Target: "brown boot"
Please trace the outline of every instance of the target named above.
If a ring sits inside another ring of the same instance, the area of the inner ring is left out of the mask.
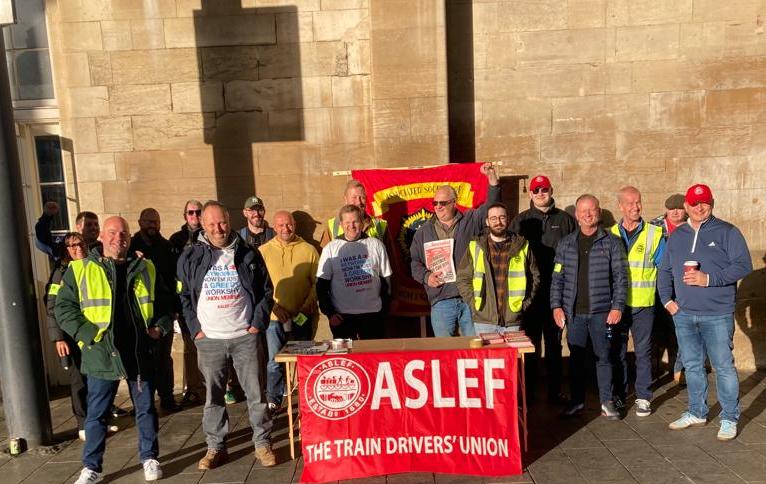
[[[203,458],[199,461],[198,466],[198,470],[209,470],[218,467],[227,461],[228,457],[226,449],[207,449],[207,452]]]
[[[276,457],[272,450],[270,446],[266,446],[262,447],[257,447],[255,450],[255,456],[256,460],[260,461],[263,467],[271,467],[276,465]]]

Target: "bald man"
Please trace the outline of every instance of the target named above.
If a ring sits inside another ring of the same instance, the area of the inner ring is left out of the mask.
[[[132,238],[129,251],[142,254],[145,258],[152,261],[165,282],[172,285],[175,280],[177,253],[173,246],[161,233],[161,221],[159,212],[153,208],[146,208],[141,211],[138,221],[139,229]],[[158,351],[155,356],[157,372],[156,390],[160,398],[160,407],[167,412],[179,411],[182,407],[175,401],[173,393],[174,383],[173,361],[171,356],[174,333],[171,331],[161,339]],[[173,312],[177,314],[181,311],[180,300],[174,293],[172,297],[173,307]]]
[[[279,211],[274,214],[272,225],[276,233],[275,237],[259,248],[274,286],[274,302],[266,335],[268,351],[267,378],[267,393],[269,409],[272,414],[281,408],[284,389],[284,366],[274,361],[274,357],[290,339],[301,340],[310,340],[312,336],[312,323],[317,313],[317,299],[315,289],[319,255],[314,247],[296,234],[296,223],[290,212]]]
[[[55,316],[62,329],[81,345],[83,350],[81,372],[86,374],[88,383],[87,416],[84,424],[86,437],[82,457],[84,467],[76,483],[85,484],[98,482],[103,478],[102,469],[107,429],[106,420],[121,379],[126,380],[134,406],[140,459],[147,481],[160,480],[162,473],[158,460],[157,415],[153,402],[154,377],[152,353],[156,351],[157,341],[172,330],[172,307],[171,296],[153,262],[129,251],[131,237],[127,221],[120,217],[110,217],[105,221],[100,235],[103,246],[101,255],[95,249],[84,259],[72,261],[63,278],[55,309]]]

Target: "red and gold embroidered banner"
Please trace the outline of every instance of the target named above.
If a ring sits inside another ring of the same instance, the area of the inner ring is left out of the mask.
[[[435,192],[440,186],[451,185],[457,193],[457,205],[460,210],[477,208],[486,200],[488,187],[486,177],[480,171],[481,163],[466,163],[414,169],[377,169],[352,171],[352,176],[364,185],[367,195],[367,211],[372,215],[384,218],[388,223],[386,243],[394,274],[391,313],[400,316],[430,315],[430,307],[421,283],[410,278],[410,255],[409,247],[416,230],[433,215],[432,201]]]

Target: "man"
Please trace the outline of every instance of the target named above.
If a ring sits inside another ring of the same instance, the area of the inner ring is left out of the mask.
[[[265,206],[262,200],[256,196],[251,196],[246,200],[244,205],[243,214],[248,224],[240,230],[239,234],[242,239],[254,250],[273,238],[275,234],[273,229],[269,227],[265,217]]]
[[[318,265],[316,290],[321,311],[328,317],[331,330],[334,338],[370,339],[380,339],[384,337],[383,317],[390,293],[390,277],[392,272],[386,250],[382,242],[376,238],[368,236],[362,232],[363,214],[359,207],[354,205],[347,205],[341,208],[338,217],[343,228],[343,234],[329,243],[323,250]]]
[[[272,424],[262,390],[265,383],[261,377],[262,363],[264,359],[262,335],[266,330],[273,302],[273,288],[261,256],[230,229],[229,211],[217,201],[209,201],[203,206],[202,217],[203,230],[197,243],[183,253],[178,261],[178,279],[182,287],[180,294],[185,320],[197,346],[199,365],[206,387],[206,399],[202,424],[207,443],[207,453],[198,463],[198,470],[206,470],[221,466],[228,458],[225,441],[229,428],[228,416],[224,399],[230,358],[245,392],[255,448],[255,458],[267,467],[276,465],[276,458],[271,449],[270,434]]]
[[[367,201],[365,188],[358,180],[352,179],[347,184],[344,193],[344,205],[354,205],[361,209],[363,215],[362,230],[367,236],[375,238],[385,242],[385,235],[387,228],[387,221],[383,219],[375,217],[371,217],[366,211],[366,205]],[[343,233],[343,228],[340,221],[337,217],[333,217],[328,220],[327,227],[323,233],[320,242],[320,247],[325,247],[330,241],[340,237]]]
[[[170,293],[152,262],[129,252],[130,234],[127,221],[120,217],[110,217],[105,222],[101,235],[103,255],[98,249],[91,251],[87,258],[70,262],[57,297],[55,316],[62,329],[83,347],[81,371],[87,375],[88,399],[85,425],[86,441],[83,448],[83,468],[76,484],[94,483],[103,480],[102,467],[107,429],[106,420],[121,379],[126,379],[133,403],[138,434],[139,454],[147,481],[160,479],[162,475],[158,460],[158,421],[153,402],[154,384],[152,353],[159,339],[171,330],[171,310]]]
[[[435,193],[433,203],[435,214],[417,230],[410,245],[411,265],[411,272],[413,279],[423,284],[431,307],[431,324],[435,337],[457,335],[458,328],[463,336],[475,335],[470,306],[461,298],[457,283],[445,281],[441,272],[434,272],[426,265],[425,244],[439,240],[454,239],[452,255],[453,264],[457,265],[464,255],[472,238],[481,233],[485,225],[488,207],[494,203],[500,202],[501,194],[498,177],[491,163],[485,163],[481,168],[482,173],[487,176],[489,184],[488,200],[476,210],[469,210],[464,213],[459,212],[456,206],[457,194],[451,186],[447,185],[438,188]]]
[[[669,360],[673,361],[673,378],[676,383],[682,383],[683,368],[682,359],[678,348],[672,316],[663,308],[659,297],[655,297],[655,304],[655,346],[654,352],[656,360],[655,366],[659,370],[659,363],[664,349],[660,342],[667,348]],[[687,216],[684,206],[684,195],[677,193],[668,197],[665,202],[666,213],[655,218],[650,223],[662,228],[662,235],[665,242],[676,228],[686,222]]]
[[[56,202],[50,201],[45,204],[43,213],[35,225],[35,246],[40,250],[48,255],[52,260],[56,260],[58,256],[63,251],[63,239],[53,237],[51,230],[51,225],[55,216],[59,213],[59,206]],[[98,217],[95,213],[88,211],[84,211],[77,214],[75,221],[76,232],[81,233],[89,250],[95,247],[100,247],[100,243],[98,239],[100,231]]]
[[[201,216],[202,204],[197,200],[192,199],[187,201],[184,208],[183,214],[185,222],[178,231],[171,235],[169,240],[179,255],[186,247],[195,243],[201,230],[200,218]]]
[[[610,350],[611,328],[621,320],[627,296],[628,282],[625,250],[619,238],[605,231],[599,226],[601,214],[598,198],[589,194],[583,194],[576,201],[575,216],[580,228],[577,232],[568,235],[561,240],[557,247],[554,262],[550,302],[555,323],[561,328],[568,323],[567,338],[570,354],[571,401],[563,415],[570,416],[578,414],[584,409],[587,368],[587,346],[590,338],[596,360],[597,377],[602,415],[611,420],[618,420],[621,416],[613,400],[613,369]]]
[[[470,302],[474,327],[477,333],[507,331],[510,326],[519,324],[536,293],[539,285],[540,275],[533,255],[526,240],[522,236],[508,231],[508,218],[507,209],[503,203],[494,203],[488,209],[486,223],[490,233],[471,240],[468,250],[457,268],[457,284],[464,301]]]
[[[181,404],[192,405],[199,403],[204,397],[204,385],[198,367],[196,347],[183,318],[183,314],[179,311],[178,320],[183,340],[184,374],[184,393]],[[181,228],[170,237],[169,241],[173,245],[177,258],[188,247],[196,243],[201,231],[201,221],[202,203],[197,200],[191,199],[186,202],[183,213],[185,222]]]
[[[679,347],[683,360],[689,397],[688,410],[668,426],[674,430],[707,424],[708,409],[706,402],[708,385],[703,361],[706,353],[715,372],[717,399],[721,406],[720,427],[717,436],[718,440],[733,440],[737,434],[737,424],[740,414],[738,393],[739,385],[733,355],[734,314],[737,282],[752,271],[752,262],[746,242],[740,231],[731,224],[713,216],[714,199],[710,188],[703,184],[695,184],[686,191],[684,207],[689,217],[688,223],[678,227],[669,239],[661,264],[658,285],[661,301],[674,320]]]
[[[537,174],[529,183],[530,208],[519,213],[512,221],[510,227],[511,231],[524,237],[529,243],[529,247],[539,268],[540,284],[528,310],[528,316],[523,322],[523,328],[535,346],[535,354],[527,356],[526,369],[526,380],[529,388],[528,397],[534,397],[536,383],[538,376],[538,364],[542,354],[542,344],[544,340],[545,350],[546,377],[548,384],[548,400],[552,403],[564,403],[565,397],[561,394],[562,352],[562,332],[554,322],[550,308],[550,288],[556,247],[563,237],[575,231],[577,227],[575,220],[570,214],[556,207],[551,182],[547,176]]]
[[[651,351],[657,271],[665,245],[661,229],[651,224],[645,223],[641,216],[642,210],[641,194],[638,189],[632,186],[625,186],[618,191],[617,199],[622,218],[618,223],[611,227],[611,233],[620,238],[627,252],[629,285],[627,295],[626,306],[621,323],[615,331],[618,335],[613,339],[618,355],[616,371],[616,392],[619,400],[618,406],[625,401],[628,390],[627,350],[628,332],[632,333],[633,339],[636,369],[635,391],[636,395],[635,412],[638,417],[648,417],[651,413],[652,379]]]
[[[259,247],[274,288],[274,302],[266,335],[268,351],[267,378],[267,393],[269,409],[273,413],[281,407],[285,384],[284,366],[274,361],[274,357],[284,346],[288,339],[307,340],[312,339],[312,323],[317,313],[317,304],[315,287],[319,256],[315,248],[296,234],[296,223],[289,211],[279,211],[274,214],[273,225],[276,235],[273,239]]]
[[[146,208],[140,212],[138,223],[140,230],[134,234],[131,240],[129,251],[141,254],[147,259],[153,262],[163,281],[175,282],[175,278],[177,257],[173,245],[161,235],[161,222],[159,212],[153,208]],[[170,330],[160,341],[159,350],[156,356],[157,374],[156,389],[160,399],[162,409],[169,412],[179,411],[182,407],[175,401],[173,393],[174,383],[173,361],[171,356],[174,333]],[[180,302],[174,293],[172,298],[173,308],[173,314],[180,312]]]

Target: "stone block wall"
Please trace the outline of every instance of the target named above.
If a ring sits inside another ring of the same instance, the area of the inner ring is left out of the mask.
[[[393,167],[447,163],[457,139],[478,160],[502,160],[514,200],[526,207],[528,177],[541,172],[552,177],[559,205],[568,206],[582,192],[592,192],[618,217],[614,191],[626,183],[642,189],[646,216],[661,214],[664,198],[698,181],[710,184],[717,199],[716,214],[735,223],[746,236],[758,269],[766,246],[766,180],[761,169],[766,162],[766,2],[757,0],[226,0],[46,0],[56,88],[71,177],[72,214],[87,208],[103,215],[124,214],[134,226],[140,210],[150,205],[160,210],[166,236],[178,228],[184,200],[219,198],[238,212],[243,199],[255,192],[265,200],[269,214],[280,208],[305,211],[303,234],[318,237],[325,221],[338,207],[347,177],[331,173],[359,167]],[[766,365],[766,358],[754,349],[766,340],[763,289],[751,291],[740,317],[738,347],[753,348],[737,359],[742,366]],[[449,136],[471,127],[473,134],[460,139]]]

